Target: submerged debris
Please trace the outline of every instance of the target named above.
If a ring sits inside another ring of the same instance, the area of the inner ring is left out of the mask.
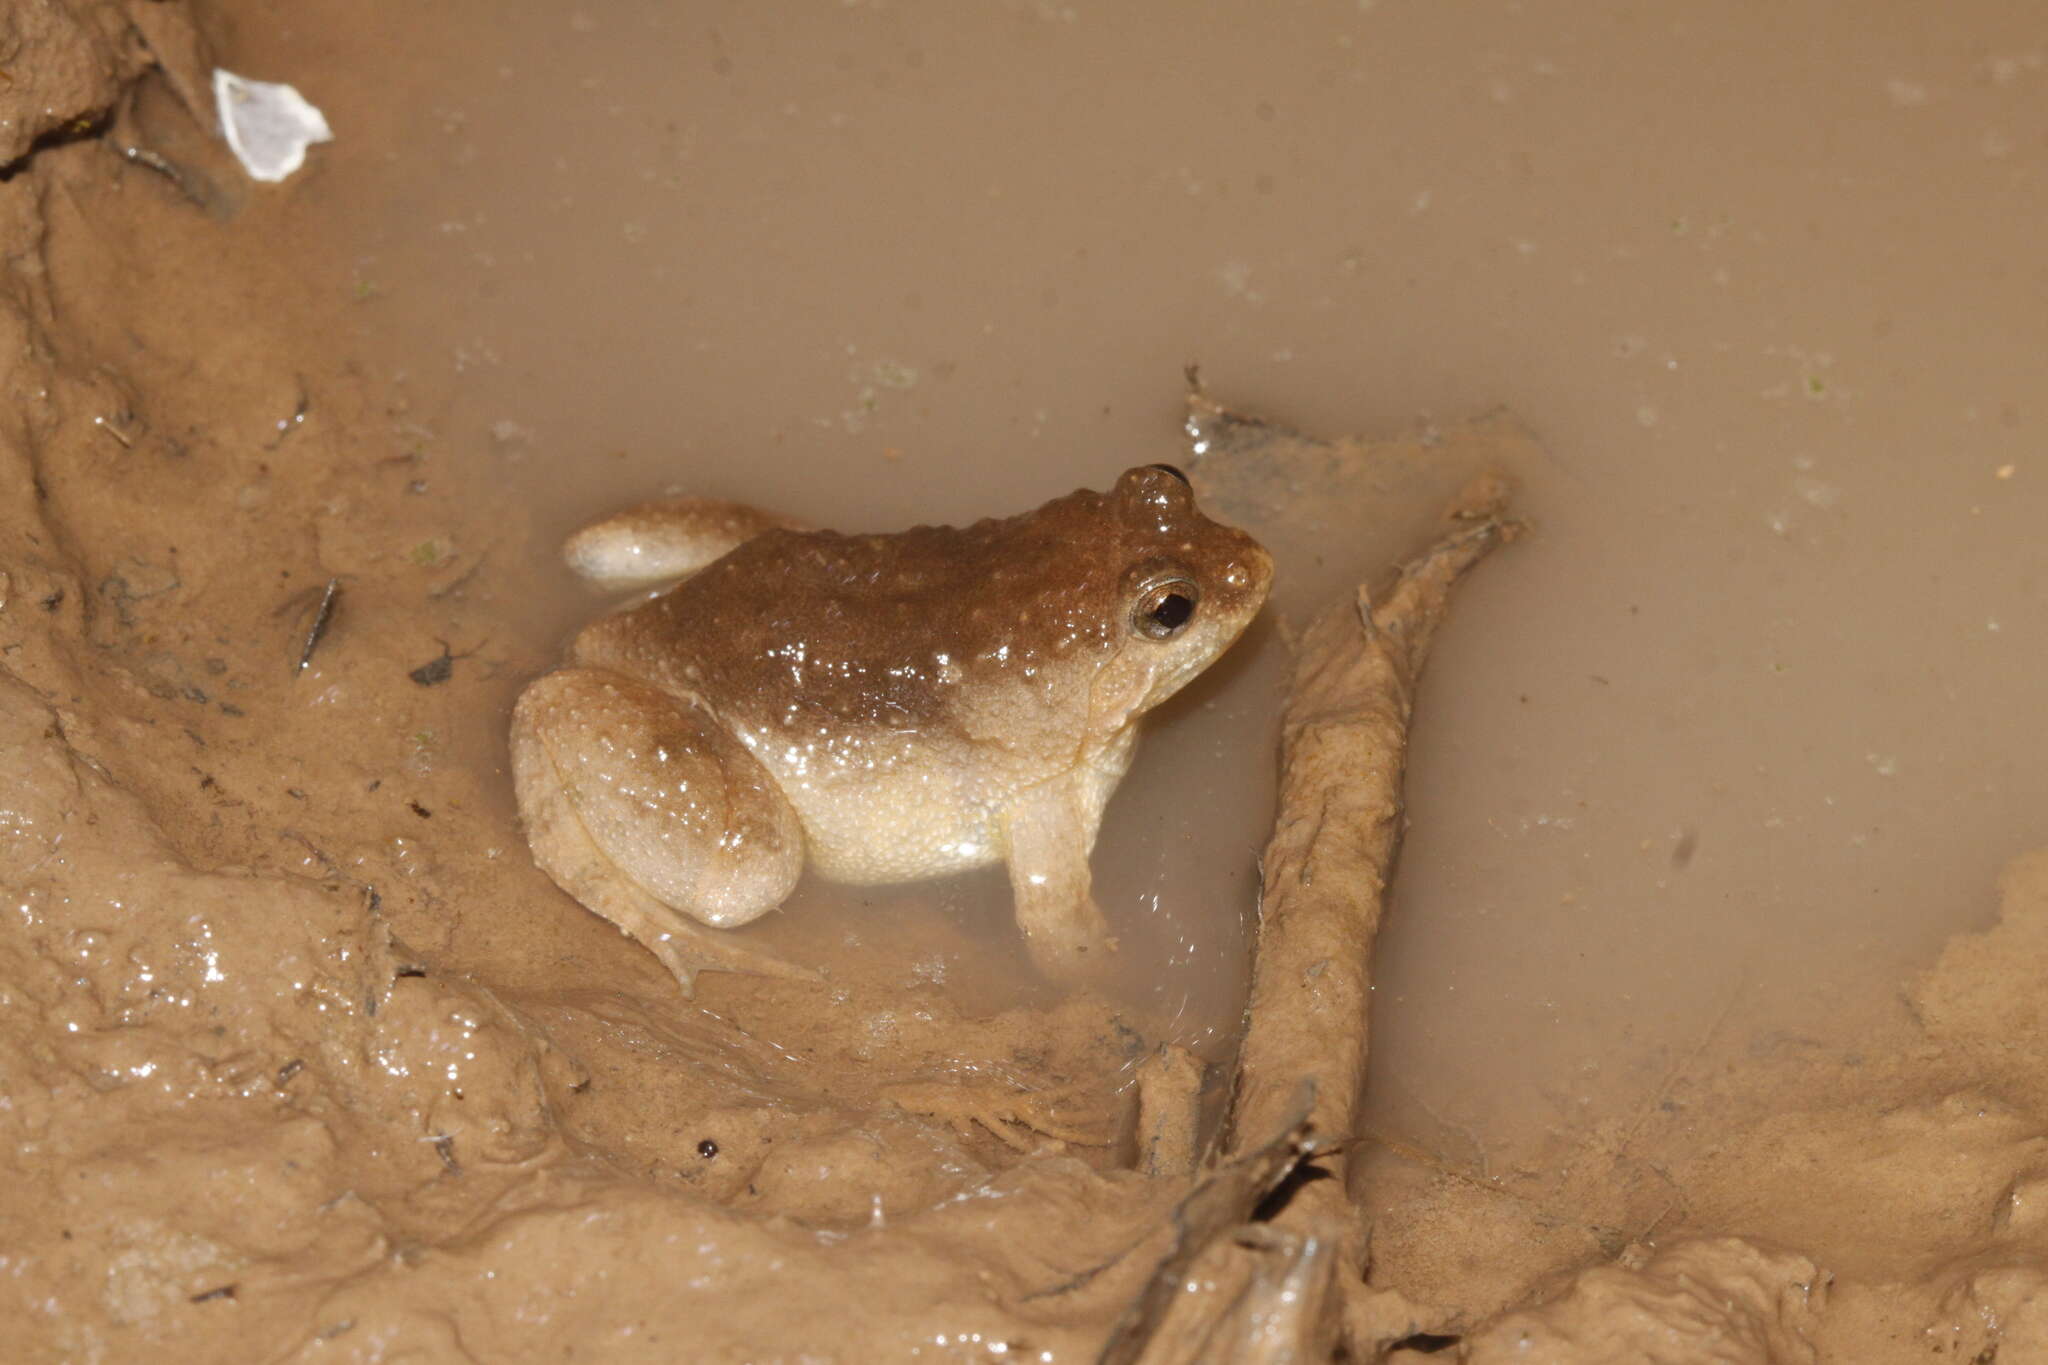
[[[163,177],[190,203],[201,208],[208,207],[208,201],[194,185],[183,168],[160,153],[135,143],[127,143],[119,146],[118,151],[124,160],[150,170]]]
[[[408,676],[411,681],[422,687],[431,687],[447,682],[452,676],[453,655],[446,651],[445,642],[443,654],[410,671]]]
[[[409,671],[408,676],[412,682],[422,687],[430,687],[446,683],[452,677],[453,665],[456,661],[471,657],[482,648],[482,643],[470,650],[456,653],[446,640],[437,640],[442,649],[441,655]]]
[[[304,424],[310,413],[311,400],[302,378],[292,411],[285,417],[275,420],[276,435],[263,447],[267,450],[275,450],[292,434]]]
[[[308,628],[301,651],[294,669],[294,677],[302,674],[311,661],[313,654],[329,625],[338,600],[341,579],[337,576],[328,579]]]

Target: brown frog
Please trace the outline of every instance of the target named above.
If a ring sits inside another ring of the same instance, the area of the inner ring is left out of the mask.
[[[689,991],[700,968],[793,972],[706,929],[743,925],[782,903],[807,863],[828,880],[858,884],[901,883],[1006,862],[1019,926],[1041,971],[1069,973],[1114,947],[1092,895],[1088,861],[1106,801],[1131,762],[1138,720],[1217,658],[1246,629],[1270,587],[1271,558],[1250,536],[1203,516],[1181,471],[1160,464],[1126,471],[1108,493],[1080,490],[1016,517],[872,536],[801,530],[751,508],[690,498],[636,508],[578,532],[564,554],[585,577],[623,586],[688,576],[664,593],[589,625],[574,640],[566,666],[531,683],[517,702],[510,735],[516,792],[536,861],[570,894],[654,951]]]

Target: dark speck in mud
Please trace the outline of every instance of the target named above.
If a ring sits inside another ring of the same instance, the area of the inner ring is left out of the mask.
[[[448,642],[439,640],[442,650],[441,655],[417,667],[408,674],[412,682],[423,687],[435,686],[451,680],[454,663],[475,653],[474,649],[459,654],[454,652]]]
[[[449,654],[444,654],[412,670],[408,676],[415,683],[421,686],[432,686],[447,682],[452,675],[453,656]]]

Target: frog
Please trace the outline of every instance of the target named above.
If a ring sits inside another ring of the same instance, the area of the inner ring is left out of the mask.
[[[1018,928],[1033,965],[1047,977],[1075,977],[1108,965],[1116,941],[1093,894],[1090,858],[1109,798],[1131,765],[1142,719],[1217,660],[1253,621],[1272,585],[1272,557],[1249,534],[1205,516],[1184,471],[1156,463],[1126,470],[1108,491],[1081,489],[1017,516],[871,535],[818,530],[741,503],[679,497],[629,508],[576,531],[562,551],[571,569],[599,585],[640,594],[576,633],[562,665],[527,684],[514,706],[509,746],[516,799],[534,860],[565,892],[653,952],[688,996],[703,969],[816,978],[812,970],[740,943],[729,932],[781,906],[807,868],[826,881],[861,886],[919,882],[1004,863]]]

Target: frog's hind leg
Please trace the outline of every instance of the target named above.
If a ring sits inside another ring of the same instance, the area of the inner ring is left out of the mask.
[[[523,692],[514,711],[511,746],[514,786],[535,860],[563,889],[656,954],[690,993],[697,970],[724,970],[815,979],[815,974],[716,931],[746,923],[781,904],[800,876],[805,852],[797,815],[764,767],[706,713],[645,683],[601,669],[564,669],[538,679]]]
[[[634,506],[581,528],[564,543],[563,556],[570,568],[586,579],[611,587],[633,589],[686,578],[745,542],[772,529],[805,529],[801,524],[742,504],[703,498],[676,498]]]

